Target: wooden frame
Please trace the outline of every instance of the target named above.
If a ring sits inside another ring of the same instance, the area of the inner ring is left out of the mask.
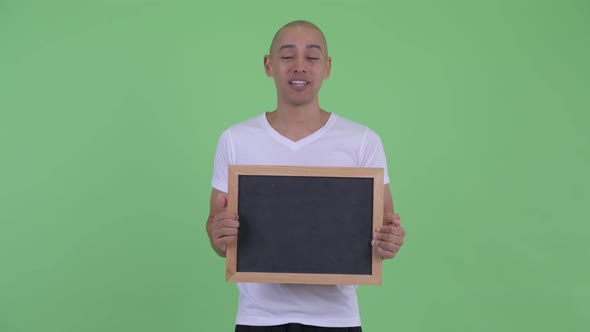
[[[372,231],[383,224],[383,206],[384,190],[383,169],[379,168],[322,167],[292,166],[264,166],[242,165],[230,165],[228,172],[228,211],[237,214],[238,210],[239,176],[244,175],[298,176],[313,177],[373,178],[373,194]],[[238,241],[234,241],[228,245],[226,253],[226,280],[230,282],[290,283],[305,284],[341,284],[364,285],[380,285],[382,272],[382,258],[376,255],[372,249],[372,257],[371,274],[339,274],[279,273],[257,272],[243,272],[237,271]]]

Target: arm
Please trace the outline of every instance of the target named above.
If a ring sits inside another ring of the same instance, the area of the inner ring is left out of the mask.
[[[213,187],[210,198],[210,213],[206,223],[206,230],[209,237],[212,248],[219,256],[224,257],[226,254],[227,244],[235,240],[238,232],[239,223],[237,215],[226,211],[227,203],[227,199],[226,194],[214,188]]]
[[[388,184],[386,184],[384,190],[384,214],[383,218],[384,218],[383,226],[377,228],[374,234],[372,244],[377,254],[385,259],[389,259],[394,258],[404,242],[404,238],[406,233],[404,229],[402,228],[399,215],[394,212],[394,207],[391,192]]]

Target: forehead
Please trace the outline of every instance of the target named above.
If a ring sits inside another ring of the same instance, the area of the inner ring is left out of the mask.
[[[282,46],[291,45],[298,49],[304,49],[310,45],[319,45],[324,53],[326,49],[326,43],[321,32],[314,28],[302,26],[295,26],[293,27],[286,27],[279,31],[275,42],[273,46],[273,51],[278,51]]]

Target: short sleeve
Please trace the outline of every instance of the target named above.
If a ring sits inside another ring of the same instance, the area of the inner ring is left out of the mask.
[[[228,167],[231,163],[232,157],[232,149],[231,134],[229,129],[221,133],[217,146],[214,161],[212,183],[212,187],[227,194],[228,188]]]
[[[364,137],[364,141],[362,146],[360,159],[362,167],[367,167],[384,168],[384,184],[389,184],[389,177],[386,158],[382,142],[379,136],[373,131],[367,128]]]

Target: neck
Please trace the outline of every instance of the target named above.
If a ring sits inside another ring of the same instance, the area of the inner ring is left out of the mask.
[[[280,107],[276,110],[267,114],[267,118],[270,124],[277,132],[293,141],[297,141],[306,137],[323,127],[329,118],[330,113],[320,109],[318,105],[306,105],[308,106],[284,107]]]

